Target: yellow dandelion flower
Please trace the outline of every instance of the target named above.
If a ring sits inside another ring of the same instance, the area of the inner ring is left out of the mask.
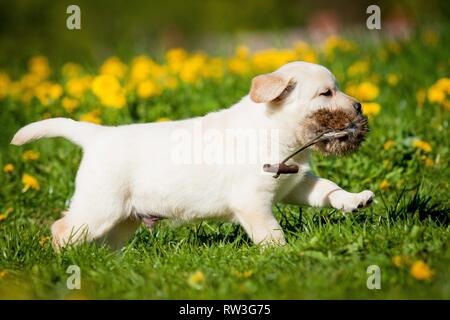
[[[391,73],[387,75],[387,80],[388,84],[392,86],[396,86],[398,84],[399,80],[399,76],[395,74]]]
[[[231,73],[239,75],[245,75],[250,73],[251,68],[249,63],[248,60],[237,57],[233,58],[232,58],[227,61],[228,69],[229,69]]]
[[[188,54],[187,53],[184,49],[180,48],[175,48],[168,50],[165,55],[166,60],[169,67],[172,71],[176,72],[180,72],[180,71],[183,67],[183,65],[188,58]]]
[[[387,140],[384,144],[383,146],[384,150],[387,150],[391,149],[394,144],[394,141],[392,140]]]
[[[395,266],[400,268],[406,265],[410,265],[411,264],[411,260],[408,256],[402,255],[397,255],[392,258],[392,261]]]
[[[241,46],[237,46],[235,50],[235,56],[242,59],[247,59],[249,56],[250,51],[248,47],[244,45],[239,45]]]
[[[35,95],[38,99],[43,105],[48,105],[55,101],[59,99],[63,92],[63,88],[60,84],[47,82],[44,82],[40,84],[35,88]]]
[[[25,192],[31,188],[32,189],[36,190],[40,190],[40,186],[38,180],[34,177],[28,174],[24,174],[22,177],[22,182],[24,186],[22,192]]]
[[[0,271],[0,279],[4,278],[7,274],[7,271]]]
[[[370,118],[376,115],[380,112],[381,108],[380,104],[373,102],[363,102],[362,105],[362,112]]]
[[[91,86],[92,79],[89,75],[81,78],[75,78],[71,79],[65,84],[65,88],[68,93],[72,96],[74,97],[81,98],[85,93]]]
[[[384,179],[379,185],[379,187],[381,190],[388,189],[390,186],[390,184],[387,179]]]
[[[95,110],[81,115],[79,119],[80,121],[89,122],[96,124],[101,124],[101,119],[99,118],[100,114],[101,113],[97,110]]]
[[[121,108],[125,107],[127,101],[124,92],[121,91],[110,95],[105,95],[100,98],[100,102],[105,106],[117,109],[121,109]]]
[[[23,151],[22,158],[25,161],[33,161],[38,160],[40,156],[39,152],[37,152],[32,150],[28,150],[24,152]]]
[[[11,82],[9,77],[8,74],[4,73],[5,72],[0,72],[0,100],[4,98],[8,93],[10,88]]]
[[[152,69],[156,67],[156,63],[150,58],[144,55],[140,55],[140,56],[135,57],[131,63],[131,69],[130,73],[131,81],[134,83],[138,83],[146,79],[151,75],[152,71]]]
[[[422,150],[427,153],[431,152],[432,150],[432,148],[430,144],[424,141],[419,139],[415,139],[413,142],[413,146],[417,148],[418,149]]]
[[[190,275],[188,279],[188,282],[191,286],[196,287],[197,287],[202,284],[205,280],[205,277],[202,271],[196,271],[196,272]]]
[[[374,84],[370,82],[362,82],[358,87],[358,89],[356,97],[360,100],[365,101],[369,101],[373,100],[378,97],[379,93],[379,88]]]
[[[118,57],[110,57],[104,62],[100,68],[100,73],[104,75],[108,75],[113,76],[119,79],[123,78],[126,74],[127,70],[127,66],[123,63],[121,61]]]
[[[410,272],[411,275],[418,280],[430,280],[434,274],[425,262],[421,260],[417,260],[419,261],[416,261],[411,265]]]
[[[437,87],[437,86],[434,85],[428,89],[427,96],[429,102],[432,103],[437,103],[439,104],[444,102],[446,97],[446,95],[444,91]]]
[[[70,98],[68,97],[64,97],[61,102],[63,107],[68,113],[72,113],[79,105],[79,101],[76,99]]]
[[[145,80],[138,85],[137,92],[138,96],[142,98],[148,98],[159,95],[161,93],[161,89],[159,85],[153,81],[151,80]]]
[[[436,88],[440,89],[441,90],[447,94],[450,94],[450,78],[440,78],[435,84]]]
[[[277,69],[283,65],[289,62],[296,61],[297,59],[297,54],[294,50],[286,49],[282,50],[274,49],[268,49],[262,51],[256,52],[252,57],[252,63],[255,68],[258,72],[268,72]]]
[[[350,66],[347,71],[348,76],[351,77],[362,75],[366,74],[369,70],[369,63],[366,61],[357,61],[351,65]]]
[[[64,64],[61,71],[62,75],[67,78],[75,78],[80,76],[83,69],[81,65],[74,63],[69,62],[69,63]]]
[[[156,122],[166,122],[173,121],[169,118],[165,117],[162,117],[158,119],[157,118]]]
[[[42,56],[35,56],[30,59],[28,65],[30,72],[31,73],[36,76],[40,79],[44,79],[48,77],[51,73],[51,70],[49,66],[48,60],[46,57]]]
[[[425,90],[421,89],[417,91],[416,96],[417,103],[419,107],[422,107],[425,101],[426,95],[426,94]]]
[[[397,267],[401,267],[403,265],[402,256],[397,256],[399,255],[395,256],[392,259],[393,264]]]
[[[47,242],[50,238],[49,236],[42,236],[39,241],[40,246],[43,247]]]
[[[13,172],[14,171],[14,167],[13,164],[9,163],[7,164],[3,167],[3,171],[6,173],[8,173],[8,174]]]
[[[120,91],[121,87],[120,83],[117,78],[111,75],[99,75],[93,79],[91,88],[93,93],[97,96],[100,97],[107,95],[113,94],[118,91]]]

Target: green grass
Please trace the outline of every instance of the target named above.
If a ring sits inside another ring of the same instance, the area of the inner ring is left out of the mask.
[[[365,299],[450,298],[449,268],[450,264],[449,230],[450,210],[449,192],[450,128],[450,111],[439,105],[426,102],[422,108],[417,106],[416,91],[426,89],[439,79],[448,75],[449,33],[442,33],[436,46],[427,46],[415,37],[403,43],[399,54],[391,54],[386,62],[376,59],[381,44],[362,42],[358,54],[339,54],[332,62],[322,58],[322,62],[336,74],[344,89],[348,80],[344,70],[356,60],[366,56],[371,62],[370,75],[381,76],[379,101],[382,111],[370,120],[371,131],[360,151],[345,158],[314,156],[313,168],[318,175],[331,179],[350,191],[373,190],[377,196],[372,206],[359,212],[345,215],[333,209],[299,208],[277,204],[274,210],[287,236],[288,246],[263,250],[252,244],[240,227],[229,223],[205,222],[179,226],[163,220],[151,233],[142,226],[122,251],[113,251],[101,246],[86,244],[55,254],[48,240],[42,247],[39,241],[50,234],[49,227],[59,216],[74,190],[74,179],[82,152],[70,143],[58,139],[42,141],[20,148],[7,145],[13,134],[20,126],[40,118],[47,109],[37,105],[26,106],[9,98],[0,102],[0,166],[13,162],[15,169],[12,174],[0,173],[0,213],[12,206],[13,210],[0,224],[0,271],[6,272],[0,279],[0,298],[53,298],[200,299],[281,299],[337,298]],[[227,76],[221,81],[209,81],[194,87],[186,86],[135,106],[135,110],[105,111],[104,122],[112,124],[151,121],[159,117],[186,118],[230,105],[246,93],[250,79]],[[396,267],[391,259],[396,255],[407,256],[412,261],[422,260],[433,270],[433,278],[424,282],[411,276],[409,266]],[[76,264],[81,268],[81,291],[66,288],[67,266]],[[377,264],[381,270],[381,290],[369,290],[366,286],[367,277],[366,268]],[[21,176],[25,172],[37,176],[42,190],[22,192]],[[427,154],[411,145],[411,140],[415,136],[431,144],[433,150]],[[22,152],[30,149],[39,151],[41,156],[38,161],[28,162],[21,160]],[[396,86],[389,86],[383,78],[389,73],[399,74],[400,80]],[[204,274],[204,280],[194,285],[189,283],[189,277],[198,270]],[[392,149],[384,150],[383,144],[388,139],[395,141]],[[378,184],[386,178],[391,186],[381,191]],[[426,166],[422,160],[425,156],[433,160],[433,166]],[[55,116],[60,112],[49,109]],[[363,81],[363,76],[352,81]]]

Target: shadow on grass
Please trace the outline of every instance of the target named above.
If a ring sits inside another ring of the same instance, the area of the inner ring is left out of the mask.
[[[431,196],[422,194],[420,186],[417,188],[413,188],[415,191],[412,197],[406,195],[407,189],[403,188],[401,192],[397,196],[396,200],[392,206],[387,205],[385,200],[382,195],[383,203],[387,212],[387,215],[391,221],[395,222],[401,220],[406,220],[416,216],[421,221],[430,219],[445,227],[449,225],[450,219],[450,207],[434,202]]]

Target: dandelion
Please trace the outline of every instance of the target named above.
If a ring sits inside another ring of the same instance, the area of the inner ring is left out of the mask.
[[[422,150],[427,153],[430,153],[432,150],[432,148],[430,144],[424,141],[419,139],[415,139],[413,142],[413,146],[417,148],[418,149]]]
[[[93,110],[93,111],[86,113],[80,116],[79,120],[81,121],[88,122],[96,124],[101,124],[101,119],[99,118],[100,112],[97,110]]]
[[[188,58],[188,54],[187,53],[184,49],[180,48],[174,48],[169,50],[168,50],[165,56],[168,65],[171,70],[175,72],[180,72],[181,68],[182,69],[185,62]]]
[[[50,75],[51,71],[47,58],[43,56],[35,56],[30,59],[28,65],[30,72],[34,75],[39,79],[45,79]]]
[[[417,260],[419,261],[416,261],[411,265],[410,272],[411,275],[418,280],[430,280],[434,274],[425,262],[421,260]]]
[[[348,94],[362,101],[369,101],[373,100],[378,97],[379,93],[379,89],[375,84],[371,82],[366,81],[364,82],[363,82],[358,85],[351,85],[347,86],[346,90]]]
[[[392,140],[387,140],[384,144],[383,146],[384,150],[387,150],[391,149],[394,144],[394,141]]]
[[[156,64],[152,59],[144,55],[140,55],[140,56],[134,58],[131,64],[130,78],[133,83],[138,83],[145,80],[146,79],[150,76],[153,68],[155,68]]]
[[[384,179],[379,185],[379,187],[381,190],[388,189],[390,186],[390,184],[387,179]]]
[[[79,101],[75,99],[67,97],[64,97],[61,103],[63,107],[68,113],[72,113],[79,105]]]
[[[117,78],[111,75],[98,75],[92,82],[92,90],[94,94],[98,97],[103,105],[119,109],[125,106],[126,102],[124,91],[121,87],[120,83]]]
[[[366,74],[369,70],[369,63],[366,61],[357,61],[354,63],[348,68],[347,73],[349,77],[353,77],[355,76],[362,75]]]
[[[411,259],[407,256],[401,255],[397,255],[392,258],[392,261],[395,266],[399,268],[403,266],[411,264]]]
[[[0,100],[4,98],[7,95],[11,82],[9,77],[8,74],[4,73],[5,72],[0,72]]]
[[[40,187],[39,183],[36,178],[31,175],[27,174],[24,174],[22,177],[22,182],[24,186],[22,192],[25,192],[29,190],[30,188],[36,190],[40,190]]]
[[[44,247],[44,246],[48,241],[51,238],[48,236],[42,236],[39,241],[40,246],[43,247]]]
[[[437,104],[443,103],[446,97],[446,96],[445,92],[436,86],[433,86],[429,88],[427,94],[428,101],[431,103],[439,103]]]
[[[398,84],[399,80],[399,79],[398,75],[391,73],[387,75],[387,80],[388,84],[392,86],[396,86]]]
[[[370,118],[376,115],[380,112],[381,108],[380,104],[373,102],[363,102],[362,105],[362,110],[364,114]]]
[[[205,281],[205,277],[203,273],[200,271],[196,271],[196,272],[190,275],[188,279],[188,282],[191,286],[199,288],[201,284]]]
[[[69,63],[64,64],[61,71],[62,71],[62,75],[67,78],[74,78],[79,77],[83,69],[81,65],[74,63],[69,62]]]
[[[284,50],[269,49],[261,51],[255,53],[252,58],[252,63],[255,68],[258,72],[265,72],[272,71],[276,69],[289,62],[296,61],[297,59],[297,53],[293,50],[286,49]]]
[[[92,78],[89,76],[84,76],[86,77],[71,79],[66,83],[65,88],[66,90],[72,97],[81,98],[85,93],[91,86]]]
[[[159,85],[157,85],[154,81],[150,80],[147,80],[142,82],[138,85],[137,92],[138,96],[142,98],[148,98],[159,95],[161,93],[161,89]]]
[[[426,95],[426,94],[425,90],[421,89],[417,91],[416,96],[417,103],[419,107],[422,107],[425,101]]]
[[[169,118],[165,117],[162,117],[158,119],[157,118],[156,122],[166,122],[173,121]]]
[[[359,99],[363,101],[368,101],[373,100],[378,97],[379,93],[379,89],[377,86],[370,82],[362,82],[359,86],[358,91]]]
[[[39,152],[37,152],[32,150],[28,150],[24,152],[23,151],[22,158],[25,161],[33,161],[38,160],[40,156]]]
[[[4,172],[9,174],[13,172],[14,171],[14,167],[13,164],[9,163],[7,164],[3,167],[3,170]]]
[[[0,279],[4,278],[7,274],[7,271],[0,271]]]
[[[113,76],[119,79],[123,78],[125,75],[127,71],[127,66],[123,63],[122,63],[120,59],[116,57],[110,57],[104,62],[100,68],[100,73],[104,75],[108,75]]]

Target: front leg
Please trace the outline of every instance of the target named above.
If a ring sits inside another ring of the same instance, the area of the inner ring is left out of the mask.
[[[286,203],[298,205],[306,205],[316,207],[332,207],[346,212],[355,211],[368,205],[373,201],[374,195],[373,191],[367,190],[357,193],[353,193],[345,191],[336,184],[326,179],[320,178],[308,173],[304,177],[301,181],[282,201]]]
[[[256,244],[264,246],[281,246],[286,244],[285,236],[278,222],[275,218],[270,207],[260,208],[251,205],[246,207],[236,208],[234,211],[235,216],[250,238]]]

